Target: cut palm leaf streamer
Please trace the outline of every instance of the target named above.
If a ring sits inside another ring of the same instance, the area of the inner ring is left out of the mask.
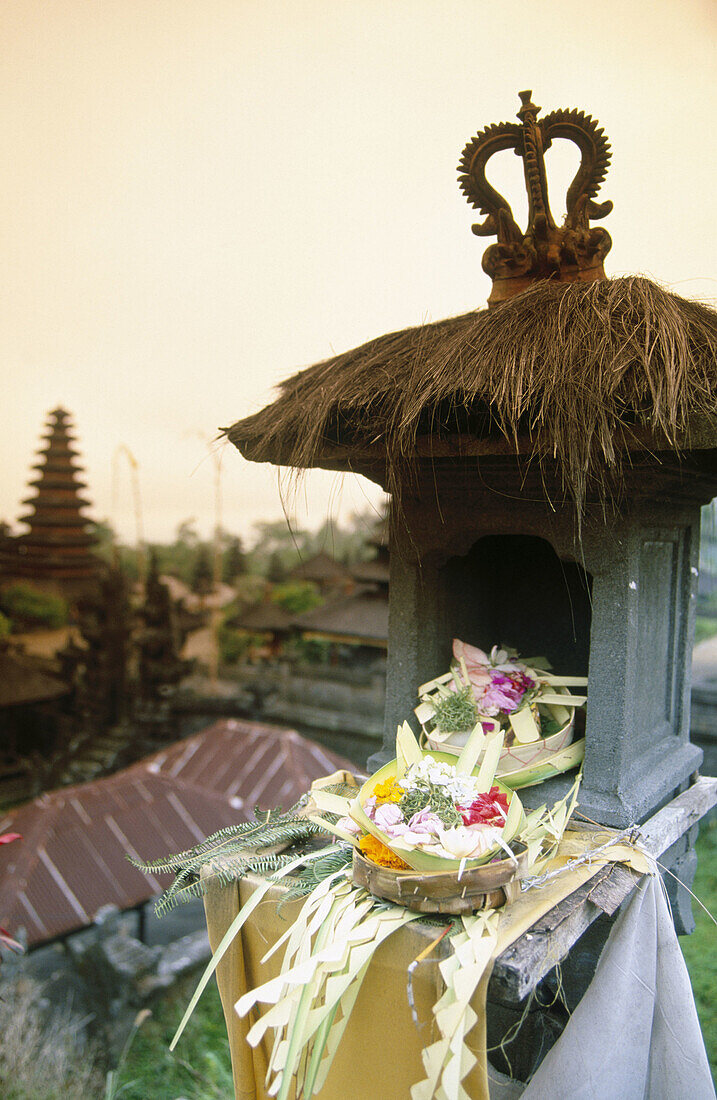
[[[289,861],[256,889],[232,922],[213,955],[202,976],[170,1045],[170,1050],[174,1049],[196,1006],[201,995],[224,955],[248,918],[267,892],[279,881],[294,870],[311,861],[324,858],[332,849],[325,848],[316,852],[308,853]]]
[[[273,1031],[274,1039],[266,1077],[267,1094],[285,1100],[294,1095],[309,1100],[323,1088],[374,953],[387,938],[411,921],[426,919],[401,907],[381,902],[350,882],[347,871],[321,884],[304,902],[289,931],[265,954],[262,964],[282,945],[285,950],[279,975],[241,996],[234,1007],[240,1017],[263,1005],[263,1014],[249,1029],[247,1040],[256,1047]],[[495,957],[536,919],[536,909],[523,907],[522,916],[507,918],[508,912],[490,910],[452,920],[451,953],[438,964],[445,990],[433,1007],[436,1038],[422,1052],[423,1077],[410,1088],[412,1100],[488,1100],[487,1069],[484,1047],[470,1035],[484,1012],[485,993]],[[628,844],[610,842],[592,854],[590,834],[578,833],[567,849],[584,853],[568,862],[561,860],[555,874],[565,880],[543,896],[542,890],[528,891],[537,898],[537,909],[546,911],[587,879],[606,861],[628,862],[643,873],[648,868],[641,853]],[[554,853],[576,803],[577,782],[567,796],[554,806],[533,811],[525,826],[538,871]],[[462,1084],[471,1075],[471,1093]]]

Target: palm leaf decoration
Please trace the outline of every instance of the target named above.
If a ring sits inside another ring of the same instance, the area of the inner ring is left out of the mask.
[[[255,810],[255,819],[221,829],[190,849],[152,861],[143,862],[129,857],[132,864],[144,873],[152,875],[174,873],[174,881],[155,902],[155,912],[161,916],[179,904],[204,895],[211,884],[227,885],[251,872],[268,876],[286,866],[295,856],[285,854],[285,850],[325,832],[319,825],[302,814],[307,800],[305,796],[286,812]],[[306,871],[297,877],[294,896],[300,896],[314,888],[323,876],[319,871],[317,877]],[[336,869],[331,862],[325,873],[331,873]]]
[[[348,846],[338,850],[330,850],[326,856],[306,865],[295,874],[286,879],[286,890],[279,903],[279,913],[285,904],[309,894],[322,882],[326,879],[350,868],[352,861],[352,849]]]

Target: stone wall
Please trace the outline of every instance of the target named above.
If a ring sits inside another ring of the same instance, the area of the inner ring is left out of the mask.
[[[235,673],[236,681],[244,694],[253,694],[255,703],[251,710],[254,717],[290,727],[343,755],[363,767],[368,756],[380,746],[383,727],[386,687],[385,662],[379,662],[373,670],[355,669],[298,667],[286,660],[270,664],[241,666]]]
[[[6,988],[13,983],[34,982],[41,989],[39,1008],[49,1019],[54,1009],[68,1012],[99,1049],[107,1054],[107,1069],[115,1063],[138,1012],[182,978],[207,962],[211,954],[207,937],[201,900],[196,900],[175,910],[159,921],[154,914],[152,902],[137,910],[120,912],[110,906],[99,913],[95,924],[58,942],[37,948],[22,956],[3,955],[2,980]]]

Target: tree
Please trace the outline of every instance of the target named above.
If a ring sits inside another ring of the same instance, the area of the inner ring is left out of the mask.
[[[144,548],[140,546],[127,546],[120,542],[112,525],[108,519],[97,521],[91,521],[88,525],[90,533],[97,539],[93,552],[112,567],[120,568],[129,580],[136,580],[140,572],[140,566],[144,552]]]
[[[283,556],[279,550],[274,550],[270,556],[267,569],[267,579],[273,584],[278,584],[285,580],[287,575],[288,571],[284,563]]]
[[[271,600],[293,614],[302,614],[321,605],[323,600],[317,588],[313,583],[304,581],[286,581],[288,582],[276,585],[271,594]]]
[[[225,583],[233,584],[238,577],[246,574],[246,557],[243,550],[241,539],[237,535],[229,538],[227,546],[223,556],[223,563],[222,578]]]
[[[198,556],[204,544],[200,539],[195,527],[195,520],[191,518],[184,521],[177,526],[174,541],[170,544],[160,544],[155,547],[158,553],[160,573],[167,573],[179,578],[187,584],[193,587],[193,578]]]
[[[211,592],[213,584],[213,575],[211,559],[209,551],[205,545],[201,544],[197,553],[192,571],[191,584],[192,591],[200,595],[206,595]]]
[[[196,530],[196,521],[193,517],[183,521],[177,526],[175,534],[175,545],[185,545],[194,548],[198,546],[200,540]]]
[[[0,594],[0,611],[11,624],[13,632],[43,628],[48,629],[56,629],[64,625],[68,618],[68,605],[64,598],[44,592],[27,583],[18,582],[4,589]]]

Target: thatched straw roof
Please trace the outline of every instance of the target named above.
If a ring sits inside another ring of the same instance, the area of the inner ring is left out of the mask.
[[[388,597],[386,592],[364,590],[336,600],[320,608],[316,609],[296,617],[296,624],[307,638],[322,638],[339,643],[360,644],[386,649],[388,636]]]
[[[254,633],[272,633],[277,634],[286,633],[291,630],[294,624],[294,616],[280,605],[272,602],[262,602],[250,606],[243,611],[227,620],[227,625],[233,628]]]
[[[475,442],[473,453],[525,453],[553,463],[575,500],[584,501],[588,484],[595,483],[605,489],[620,469],[622,450],[671,450],[717,446],[717,314],[706,306],[673,295],[645,278],[631,277],[585,283],[537,282],[524,293],[496,307],[386,335],[298,373],[282,384],[276,402],[225,431],[246,458],[301,468],[318,467],[364,471],[396,493],[418,457],[466,452],[466,440]]]

